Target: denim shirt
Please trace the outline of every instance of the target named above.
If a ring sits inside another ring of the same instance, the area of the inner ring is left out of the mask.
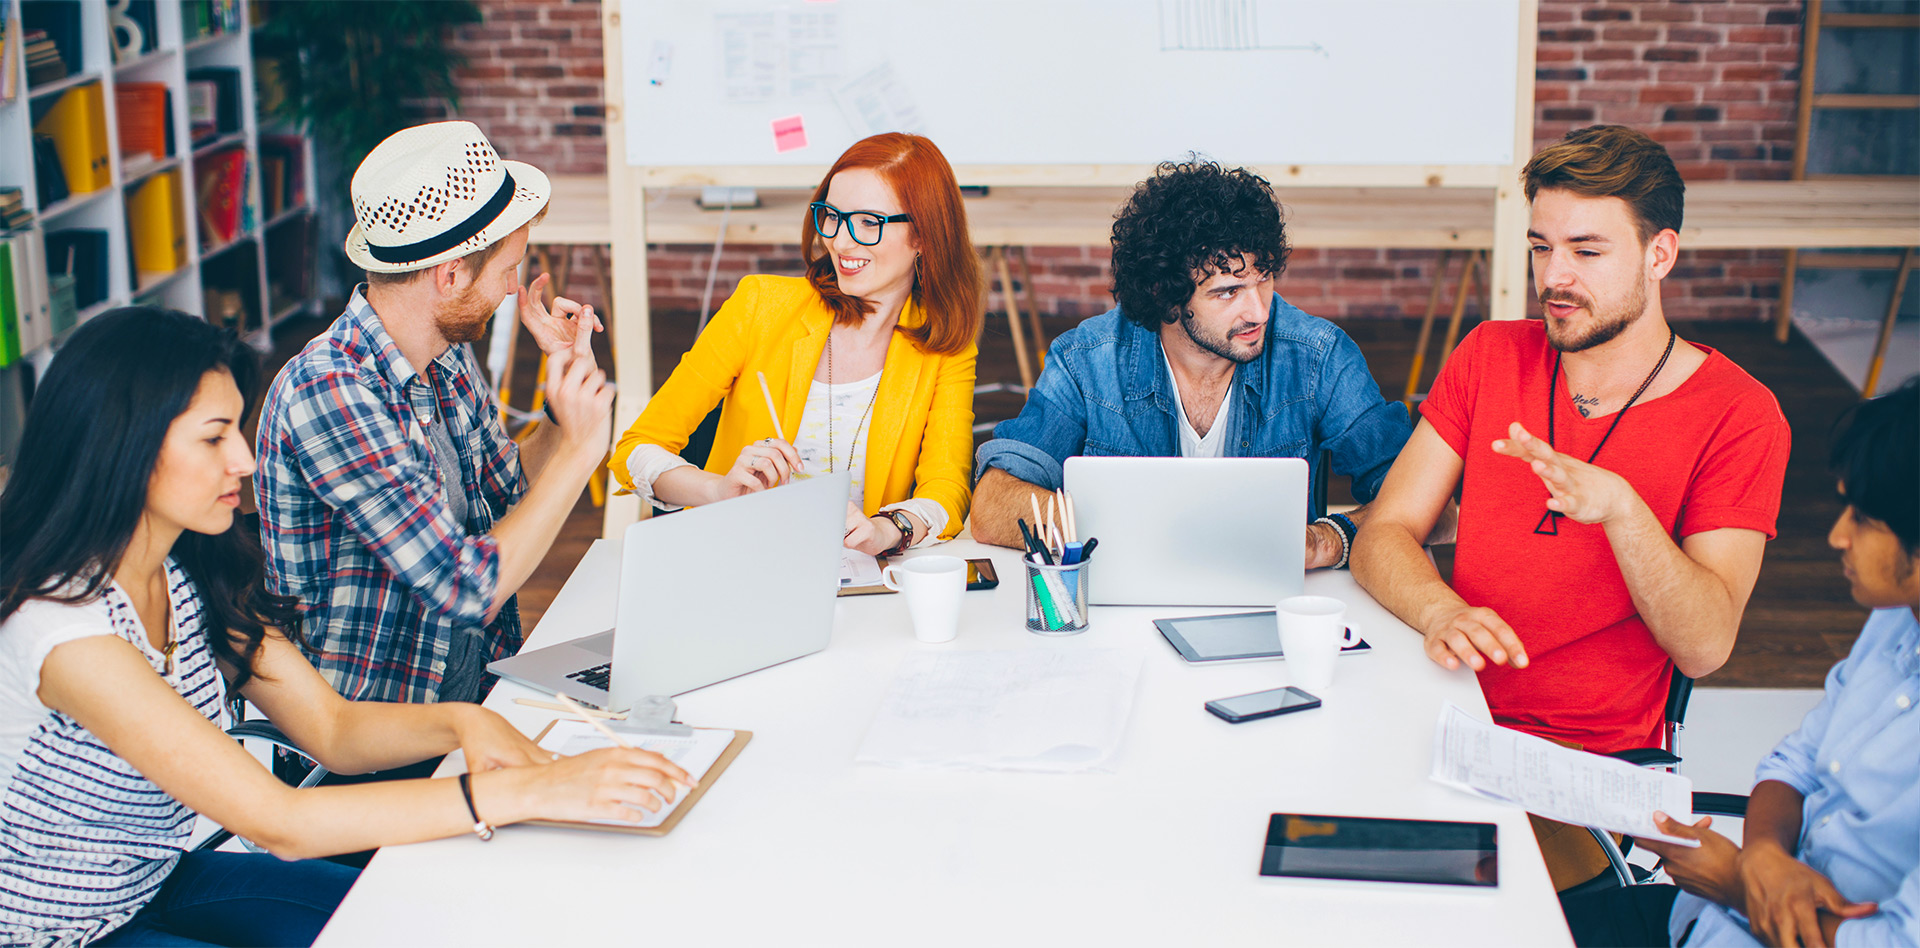
[[[1262,356],[1235,367],[1225,455],[1231,457],[1297,457],[1318,468],[1322,449],[1332,451],[1332,470],[1352,477],[1355,497],[1370,502],[1412,430],[1405,408],[1383,398],[1357,345],[1338,326],[1297,309],[1276,294],[1272,302]],[[1064,460],[1075,455],[1165,457],[1181,455],[1173,387],[1158,334],[1129,320],[1117,308],[1080,324],[1052,341],[1044,369],[1019,416],[996,425],[993,438],[977,450],[976,479],[989,468],[1000,468],[1018,479],[1052,490],[1061,487]],[[1311,499],[1310,518],[1323,514],[1318,497]]]
[[[1836,948],[1920,943],[1920,707],[1920,623],[1908,607],[1875,610],[1846,658],[1828,673],[1823,699],[1757,768],[1756,781],[1784,781],[1805,796],[1797,857],[1827,877],[1848,901],[1879,903],[1875,914],[1841,923],[1835,941]],[[1685,892],[1676,899],[1669,922],[1670,934],[1677,938],[1693,923],[1689,946],[1758,945],[1743,916]]]

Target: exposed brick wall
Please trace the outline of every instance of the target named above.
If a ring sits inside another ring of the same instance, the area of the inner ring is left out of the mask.
[[[1665,144],[1688,181],[1782,179],[1790,174],[1799,81],[1801,0],[1541,0],[1535,95],[1535,145],[1544,145],[1574,128],[1597,123],[1632,124]],[[486,22],[462,29],[454,44],[471,59],[461,76],[461,116],[480,122],[504,153],[559,173],[601,173],[606,168],[599,0],[479,0]],[[1279,287],[1287,298],[1309,312],[1334,318],[1405,317],[1424,313],[1439,254],[1433,250],[1296,250]],[[1770,314],[1779,292],[1783,255],[1776,251],[1684,251],[1662,294],[1671,318],[1761,319]],[[1031,249],[1038,308],[1061,326],[1109,308],[1106,247]],[[690,312],[698,307],[711,248],[697,245],[657,245],[648,252],[653,306]],[[746,273],[799,273],[797,247],[752,245],[726,247],[716,281],[715,306]],[[578,257],[574,284],[583,298],[595,296],[585,257]],[[1461,259],[1456,255],[1446,274],[1441,313],[1447,314]],[[1467,315],[1482,315],[1485,285],[1478,283]],[[1003,306],[996,292],[989,306]]]
[[[480,124],[504,156],[533,164],[553,174],[600,174],[605,172],[603,43],[600,0],[477,0],[484,22],[456,29],[449,45],[466,57],[469,63],[455,74],[460,97],[458,116]]]

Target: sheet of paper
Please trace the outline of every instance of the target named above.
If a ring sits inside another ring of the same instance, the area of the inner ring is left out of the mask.
[[[795,98],[829,92],[830,84],[841,77],[846,52],[842,43],[840,13],[834,9],[793,10],[786,15],[787,32],[786,75],[789,94]]]
[[[903,662],[857,754],[857,762],[916,769],[1011,770],[1050,772],[1110,772],[1129,719],[1141,658],[1116,649],[1066,650],[1036,648],[999,651],[917,652]]]
[[[924,122],[911,95],[897,77],[889,62],[880,65],[833,90],[834,98],[850,127],[861,137],[892,131],[925,134]]]
[[[1655,829],[1651,813],[1657,809],[1680,821],[1691,822],[1692,785],[1690,779],[1675,774],[1638,767],[1624,761],[1567,748],[1534,735],[1480,721],[1450,702],[1443,708],[1436,728],[1431,780],[1492,800],[1514,804],[1542,817],[1643,838],[1656,839],[1691,846],[1699,843],[1663,834]]]
[[[622,735],[631,745],[660,754],[687,771],[697,785],[735,737],[734,730],[695,729],[690,736],[682,738]],[[570,719],[556,721],[539,742],[542,749],[570,756],[614,745],[604,735],[587,723]],[[684,798],[682,793],[674,802],[636,822],[605,820],[589,821],[608,825],[654,827],[664,822]]]
[[[840,587],[878,586],[882,584],[881,567],[876,557],[862,552],[842,548],[839,578]]]
[[[782,48],[778,34],[778,14],[770,12],[757,13],[715,14],[715,31],[720,47],[721,84],[724,101],[735,103],[767,101],[776,94]]]

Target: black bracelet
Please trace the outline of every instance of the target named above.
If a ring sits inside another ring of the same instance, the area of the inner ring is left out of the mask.
[[[543,403],[543,411],[548,422],[558,427],[560,424],[552,409],[551,401]]]
[[[467,808],[474,821],[472,831],[483,841],[490,841],[494,835],[494,828],[479,816],[472,797],[470,782],[470,773],[463,772],[458,777],[458,784]]]

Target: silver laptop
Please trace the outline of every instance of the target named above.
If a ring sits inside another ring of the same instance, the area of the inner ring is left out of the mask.
[[[1307,461],[1295,458],[1137,458],[1081,456],[1065,461],[1063,482],[1073,498],[1080,540],[1099,539],[1088,578],[1091,603],[1114,605],[1243,606],[1271,608],[1281,599],[1302,592],[1309,476]]]
[[[845,472],[798,481],[785,486],[632,524],[624,535],[615,629],[490,663],[487,670],[503,678],[610,709],[625,709],[647,696],[680,694],[822,650],[830,640],[851,476]]]

